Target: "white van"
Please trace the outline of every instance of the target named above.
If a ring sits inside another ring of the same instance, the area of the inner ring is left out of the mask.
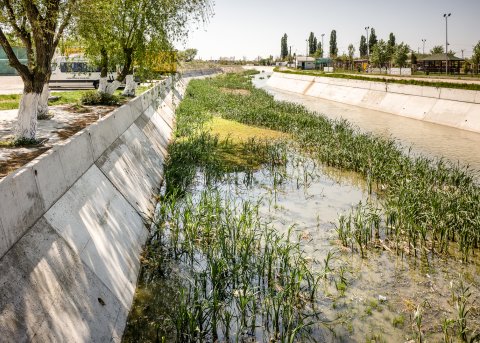
[[[49,84],[51,88],[55,87],[76,88],[92,88],[90,87],[98,88],[100,77],[100,67],[93,65],[82,56],[72,56],[68,57],[64,56],[59,56],[53,58],[52,65],[52,71]],[[116,72],[109,72],[107,76],[110,83],[116,78],[117,74]]]

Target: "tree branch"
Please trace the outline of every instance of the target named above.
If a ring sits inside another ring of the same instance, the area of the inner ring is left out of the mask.
[[[9,62],[10,65],[17,70],[22,77],[22,78],[26,78],[30,76],[30,72],[27,66],[23,65],[18,59],[13,50],[10,44],[10,43],[0,27],[0,44],[3,48],[8,58]]]
[[[8,20],[10,24],[24,45],[27,51],[27,55],[30,63],[31,56],[33,56],[33,49],[31,40],[31,36],[22,24],[22,28],[18,26],[16,17],[12,6],[9,0],[5,0],[1,2],[3,2],[7,10],[8,16]]]
[[[66,13],[62,22],[54,39],[54,49],[57,47],[62,36],[64,31],[68,25],[72,15],[74,5],[76,4],[76,0],[73,0],[69,2],[67,13]]]

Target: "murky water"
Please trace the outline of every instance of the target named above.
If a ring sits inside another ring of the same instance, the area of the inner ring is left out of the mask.
[[[330,118],[343,118],[356,125],[362,130],[379,134],[385,136],[391,136],[398,140],[400,144],[406,147],[412,147],[414,151],[430,157],[443,157],[455,162],[459,161],[462,165],[468,165],[480,172],[480,134],[476,133],[394,115],[383,112],[348,105],[336,102],[289,92],[269,87],[265,85],[271,72],[266,71],[255,77],[254,82],[257,87],[263,88],[275,97],[275,99],[301,104],[311,110],[325,115]]]
[[[322,342],[405,342],[415,337],[414,312],[420,304],[426,303],[420,330],[428,342],[442,342],[441,322],[445,318],[456,318],[456,309],[451,300],[451,283],[463,279],[469,284],[474,295],[470,300],[478,299],[480,292],[480,266],[478,261],[465,265],[453,259],[444,260],[440,258],[431,259],[428,265],[412,257],[402,257],[387,249],[375,249],[367,251],[367,258],[361,258],[359,253],[340,246],[334,224],[341,213],[349,210],[360,201],[364,202],[368,199],[366,183],[354,173],[346,173],[333,168],[327,168],[299,155],[290,155],[286,170],[280,183],[275,183],[271,170],[263,169],[254,173],[247,184],[243,180],[247,179],[243,173],[233,174],[225,181],[215,186],[226,197],[232,197],[238,204],[242,200],[261,201],[259,212],[264,221],[270,223],[280,232],[286,232],[293,224],[295,235],[300,241],[307,257],[313,261],[312,268],[320,270],[329,252],[334,254],[330,264],[332,277],[322,282],[321,295],[316,302],[321,315],[326,321],[326,325],[316,332],[313,341]],[[161,295],[153,298],[148,294],[160,292],[160,288],[168,288],[168,280],[162,279],[159,284],[150,284],[146,290],[142,285],[137,291],[137,300],[134,306],[134,314],[130,321],[136,321],[146,314],[137,308],[146,302],[157,301],[159,303],[149,303],[147,307],[168,306],[168,297]],[[470,328],[480,328],[480,310],[474,307],[468,321]],[[199,173],[195,187],[190,191],[195,198],[205,187],[203,175]],[[341,268],[345,271],[346,289],[338,291],[335,281]],[[171,283],[179,281],[172,278]]]

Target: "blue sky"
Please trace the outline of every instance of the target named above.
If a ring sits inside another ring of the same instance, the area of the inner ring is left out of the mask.
[[[312,30],[319,39],[321,33],[325,33],[324,43],[327,48],[331,29],[336,29],[339,54],[346,52],[349,44],[354,43],[357,55],[360,36],[365,33],[365,26],[374,27],[378,38],[388,39],[389,32],[395,33],[397,42],[405,41],[414,51],[418,48],[422,51],[422,38],[426,39],[425,51],[429,50],[433,45],[445,45],[445,20],[442,13],[453,13],[448,22],[449,48],[457,52],[460,57],[462,48],[466,57],[471,55],[473,46],[480,40],[480,0],[405,0],[401,1],[379,0],[343,0],[339,1],[309,0],[290,1],[278,0],[216,0],[214,8],[215,14],[205,26],[191,33],[187,43],[179,48],[187,47],[198,48],[199,56],[206,59],[222,57],[254,58],[258,56],[279,55],[281,36],[286,33],[293,52],[304,54],[306,47],[305,41]]]

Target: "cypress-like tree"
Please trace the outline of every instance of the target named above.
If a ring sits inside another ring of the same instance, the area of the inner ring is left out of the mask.
[[[314,54],[316,49],[316,42],[315,44],[316,39],[313,32],[310,32],[310,34],[308,40],[308,49],[309,55]]]
[[[389,36],[388,45],[391,47],[395,47],[396,43],[396,39],[394,34],[392,33],[391,32]]]
[[[373,50],[373,47],[377,44],[378,40],[376,35],[375,30],[374,28],[371,28],[371,33],[369,39],[368,46],[369,44],[369,48],[370,54]]]
[[[287,41],[288,37],[286,33],[285,33],[281,39],[281,53],[280,55],[282,60],[286,58],[288,55],[288,43]]]
[[[338,53],[337,41],[336,34],[336,30],[332,30],[331,32],[330,39],[330,57],[336,57]]]
[[[368,48],[366,38],[364,35],[362,35],[360,40],[359,51],[361,57],[366,57],[368,53]]]

